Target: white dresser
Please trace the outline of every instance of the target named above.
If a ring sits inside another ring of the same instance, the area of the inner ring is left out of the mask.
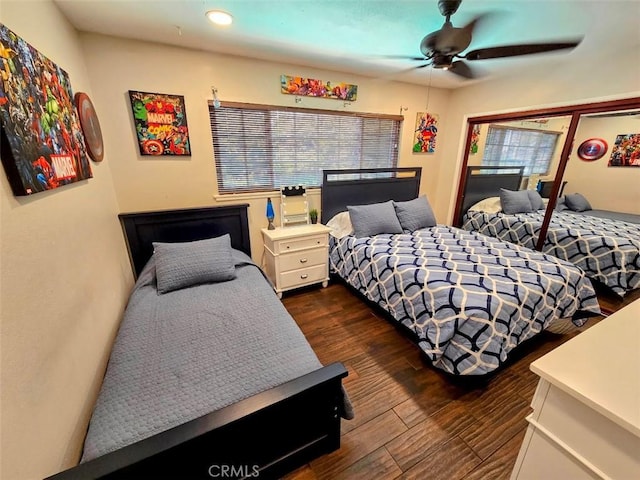
[[[330,229],[322,224],[311,224],[298,226],[282,227],[271,230],[263,228],[262,232],[264,244],[264,264],[266,273],[279,297],[282,298],[282,292],[292,289],[321,282],[324,288],[328,283],[328,237]]]
[[[532,403],[533,412],[527,418],[529,425],[511,476],[511,480],[538,479],[552,480],[597,479],[640,479],[640,299],[615,313],[531,364],[531,370],[541,377]]]

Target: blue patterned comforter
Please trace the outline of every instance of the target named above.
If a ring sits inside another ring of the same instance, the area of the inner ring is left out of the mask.
[[[571,263],[489,237],[448,226],[437,226],[407,234],[387,235],[359,238],[348,236],[338,240],[332,238],[330,257],[331,269],[370,300],[378,304],[412,333],[415,341],[437,368],[456,375],[482,375],[495,370],[506,360],[509,352],[519,344],[545,329],[555,319],[575,316],[574,324],[581,325],[585,320],[577,317],[601,312],[593,288],[582,271]]]
[[[544,252],[571,262],[583,269],[589,277],[608,286],[618,295],[624,296],[626,292],[640,287],[640,225],[623,221],[571,213],[554,212],[543,248]],[[469,211],[465,216],[464,229],[492,236],[507,241],[533,248],[537,240],[544,216],[544,212],[540,212],[506,215],[502,212],[492,213]]]

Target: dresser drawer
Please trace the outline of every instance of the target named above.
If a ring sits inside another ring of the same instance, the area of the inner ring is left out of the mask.
[[[327,277],[327,265],[325,264],[313,266],[296,270],[285,272],[280,275],[279,287],[282,289],[295,288],[293,287],[324,281]]]
[[[327,248],[323,247],[283,254],[279,258],[280,272],[284,273],[288,271],[298,269],[319,265],[326,265],[328,261],[328,252]]]
[[[322,247],[327,246],[328,237],[325,233],[320,235],[307,236],[300,238],[295,238],[279,240],[274,243],[274,253],[279,254],[316,247]]]

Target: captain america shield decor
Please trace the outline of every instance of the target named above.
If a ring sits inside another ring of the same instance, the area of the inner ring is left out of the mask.
[[[599,159],[603,157],[607,150],[608,146],[606,142],[602,139],[598,138],[591,138],[581,143],[577,151],[579,158],[585,161],[594,161]]]

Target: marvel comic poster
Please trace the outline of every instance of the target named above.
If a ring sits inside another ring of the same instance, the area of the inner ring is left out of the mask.
[[[640,133],[636,134],[621,134],[617,135],[608,164],[609,167],[616,167],[620,166],[629,167],[640,167]]]
[[[434,153],[436,146],[436,139],[438,130],[437,126],[439,118],[438,114],[431,114],[427,112],[418,112],[416,118],[416,126],[414,132],[414,143],[412,151],[415,153]]]
[[[57,65],[4,25],[0,23],[0,108],[1,134],[0,142],[2,162],[10,184],[15,195],[29,195],[93,177],[78,116],[73,101],[73,96],[68,74]]]
[[[191,155],[185,106],[184,96],[134,91],[129,91],[133,117],[139,148],[141,155],[152,155],[156,156],[167,155]]]

